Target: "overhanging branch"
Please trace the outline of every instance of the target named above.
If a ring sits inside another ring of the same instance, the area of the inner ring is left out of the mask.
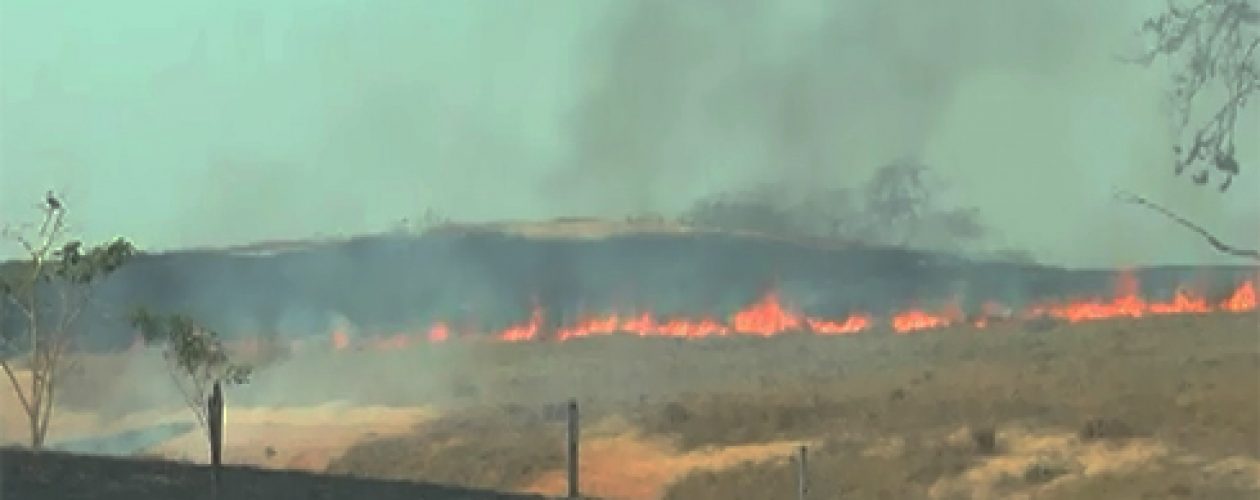
[[[1260,262],[1260,251],[1253,249],[1241,248],[1225,243],[1204,228],[1166,208],[1141,196],[1125,191],[1116,191],[1115,198],[1123,202],[1139,205],[1155,211],[1202,236],[1214,248],[1218,251],[1232,256],[1248,258]]]

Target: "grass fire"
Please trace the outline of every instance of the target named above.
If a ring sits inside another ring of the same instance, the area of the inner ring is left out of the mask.
[[[555,2],[346,0],[30,2],[0,0],[0,500],[553,499],[701,500],[830,499],[1260,499],[1260,140],[1260,113],[1260,0],[1056,2],[877,0]]]
[[[381,338],[369,339],[367,347],[381,350],[398,349],[422,342],[444,342],[452,338],[471,337],[488,337],[507,342],[546,340],[563,341],[604,335],[621,334],[642,337],[664,337],[690,339],[739,335],[767,337],[787,333],[805,332],[820,335],[854,334],[882,327],[894,333],[902,334],[942,328],[964,323],[980,330],[1001,321],[1047,318],[1073,323],[1123,318],[1139,318],[1148,316],[1254,312],[1257,306],[1254,280],[1242,281],[1228,296],[1217,302],[1211,302],[1200,293],[1178,288],[1169,301],[1151,301],[1140,296],[1135,276],[1123,272],[1117,275],[1115,296],[1108,299],[1097,298],[1035,303],[1017,312],[994,301],[986,301],[980,310],[968,315],[957,306],[949,306],[937,311],[904,309],[881,321],[864,312],[854,312],[842,318],[813,317],[796,312],[773,291],[722,320],[709,316],[662,318],[651,312],[623,314],[581,315],[571,324],[563,324],[550,334],[542,330],[546,313],[541,307],[534,307],[529,319],[490,334],[452,328],[447,321],[436,322],[424,333],[398,333]],[[343,330],[331,333],[331,347],[338,350],[352,348],[349,336]],[[300,348],[302,344],[295,341],[294,346]]]

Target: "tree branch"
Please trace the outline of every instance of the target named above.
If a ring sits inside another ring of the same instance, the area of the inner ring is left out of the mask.
[[[73,361],[70,353],[76,345],[76,336],[83,333],[76,326],[87,310],[92,291],[90,281],[110,273],[132,254],[131,244],[122,239],[92,249],[88,255],[81,254],[79,240],[66,241],[67,227],[64,208],[50,193],[42,210],[42,223],[29,225],[30,235],[6,227],[0,230],[0,236],[16,241],[27,253],[23,260],[22,281],[12,286],[4,286],[2,295],[25,317],[25,336],[29,343],[21,354],[16,352],[16,335],[8,335],[0,345],[12,357],[25,362],[30,373],[30,386],[21,384],[13,369],[13,358],[0,359],[0,363],[16,393],[29,420],[32,447],[40,448],[49,429],[64,368]]]
[[[1171,1],[1162,14],[1145,21],[1140,32],[1153,38],[1153,45],[1140,55],[1127,61],[1147,66],[1161,55],[1172,64],[1172,90],[1173,118],[1178,134],[1173,171],[1179,175],[1192,167],[1196,172],[1190,179],[1197,185],[1207,185],[1213,175],[1223,176],[1218,189],[1226,192],[1241,169],[1235,154],[1235,133],[1239,116],[1250,98],[1260,87],[1259,61],[1254,58],[1260,39],[1260,11],[1252,0],[1196,0],[1191,8],[1182,7]],[[1204,99],[1217,100],[1201,95],[1203,90],[1218,82],[1222,85],[1223,103],[1207,121],[1191,126]]]
[[[22,389],[22,386],[7,361],[0,360],[0,366],[6,374],[14,388],[14,390],[18,397],[24,411],[29,415],[32,410],[32,408],[27,397]]]
[[[203,414],[202,407],[203,402],[199,400],[203,391],[197,387],[195,377],[189,382],[194,387],[188,387],[183,379],[179,376],[180,370],[178,362],[174,356],[168,351],[165,357],[168,364],[168,374],[183,398],[187,406],[192,410],[199,425],[204,429],[208,429],[208,422]]]
[[[1225,243],[1202,227],[1162,206],[1141,196],[1124,191],[1119,191],[1114,195],[1119,201],[1139,205],[1157,212],[1205,238],[1210,245],[1218,251],[1232,256],[1249,258],[1260,263],[1260,251],[1253,249],[1240,248]]]

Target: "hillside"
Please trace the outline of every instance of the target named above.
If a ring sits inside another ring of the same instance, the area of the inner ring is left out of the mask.
[[[131,331],[119,322],[119,311],[141,304],[161,311],[188,313],[228,335],[268,338],[326,337],[336,329],[366,336],[425,330],[437,322],[456,323],[474,334],[497,330],[522,321],[538,310],[542,338],[584,315],[615,312],[726,317],[773,290],[786,303],[806,314],[839,317],[858,311],[879,316],[911,306],[932,307],[948,301],[971,313],[992,300],[1014,308],[1040,300],[1113,295],[1117,270],[1083,270],[1021,264],[972,261],[940,254],[816,241],[793,241],[748,234],[696,231],[660,223],[606,224],[580,219],[546,224],[525,223],[444,227],[419,235],[396,234],[369,236],[340,241],[273,244],[246,248],[187,251],[140,255],[101,285],[91,348],[117,348],[131,344]],[[1243,280],[1256,277],[1255,267],[1182,267],[1132,269],[1140,294],[1163,301],[1185,285],[1216,301]]]

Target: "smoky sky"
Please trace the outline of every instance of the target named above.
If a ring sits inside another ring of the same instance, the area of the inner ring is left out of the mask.
[[[1125,66],[1114,57],[1137,46],[1136,27],[1162,0],[1024,2],[883,0],[768,2],[737,0],[612,2],[278,0],[65,2],[0,0],[0,221],[28,219],[47,187],[63,192],[79,233],[92,240],[123,234],[150,250],[380,231],[431,208],[460,220],[529,219],[570,215],[621,216],[651,212],[673,215],[701,196],[769,184],[789,198],[817,188],[856,184],[883,163],[913,156],[946,177],[958,202],[977,206],[1004,245],[1028,249],[1043,261],[1075,265],[1221,261],[1204,243],[1151,213],[1110,201],[1112,187],[1129,188],[1171,205],[1235,242],[1259,245],[1260,141],[1239,141],[1245,170],[1231,193],[1220,195],[1172,176],[1172,142],[1164,96],[1167,68]],[[1260,134],[1260,117],[1250,108],[1239,137]]]

